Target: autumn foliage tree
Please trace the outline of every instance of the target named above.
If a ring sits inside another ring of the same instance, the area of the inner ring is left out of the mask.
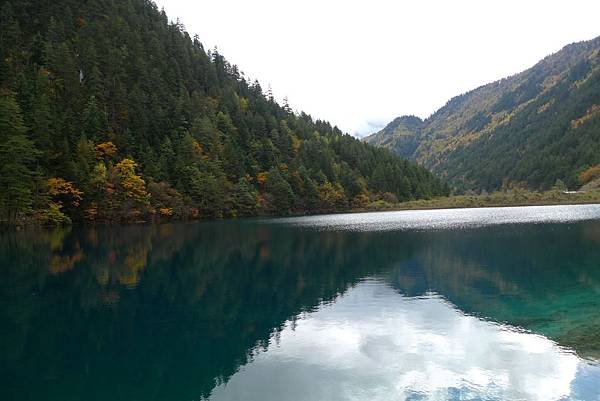
[[[114,194],[118,201],[119,210],[121,211],[121,218],[125,220],[134,220],[145,214],[150,205],[150,197],[146,189],[146,184],[142,177],[136,173],[137,162],[126,158],[117,163],[112,170],[112,182],[115,192]]]
[[[48,207],[43,213],[44,221],[48,224],[56,225],[67,224],[71,222],[69,215],[75,215],[78,208],[83,198],[83,192],[76,188],[73,183],[59,177],[48,178],[46,183],[47,193],[50,198]]]

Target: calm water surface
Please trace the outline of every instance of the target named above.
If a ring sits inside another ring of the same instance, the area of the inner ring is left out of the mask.
[[[0,234],[0,400],[451,400],[600,400],[600,205],[375,213],[111,228],[89,228]]]

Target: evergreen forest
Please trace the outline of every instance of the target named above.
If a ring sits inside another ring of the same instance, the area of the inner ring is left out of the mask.
[[[271,92],[244,75],[237,66],[231,64],[215,49],[206,51],[198,37],[191,37],[179,22],[173,22],[149,0],[61,0],[55,1],[1,0],[0,7],[0,223],[10,225],[30,223],[59,225],[74,222],[131,222],[155,220],[299,214],[350,210],[381,199],[392,202],[428,198],[448,194],[448,187],[426,169],[408,162],[389,151],[365,144],[327,122],[313,119],[309,114],[292,111],[286,101],[279,105]]]

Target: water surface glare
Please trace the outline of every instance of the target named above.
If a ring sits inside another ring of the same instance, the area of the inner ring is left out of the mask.
[[[0,401],[67,401],[334,400],[415,400],[600,401],[600,205],[393,212],[113,227],[88,227],[0,233]]]
[[[469,228],[503,224],[554,223],[574,222],[598,219],[600,215],[600,205],[592,204],[590,205],[571,205],[507,207],[418,210],[347,214],[327,215],[274,219],[270,221],[276,224],[286,224],[332,230],[374,231],[450,229],[455,228]]]

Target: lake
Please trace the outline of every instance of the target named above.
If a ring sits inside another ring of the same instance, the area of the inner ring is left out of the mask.
[[[586,205],[393,212],[113,227],[86,227],[30,232],[0,234],[0,390],[1,400],[128,400],[587,400],[600,400],[600,205]]]

